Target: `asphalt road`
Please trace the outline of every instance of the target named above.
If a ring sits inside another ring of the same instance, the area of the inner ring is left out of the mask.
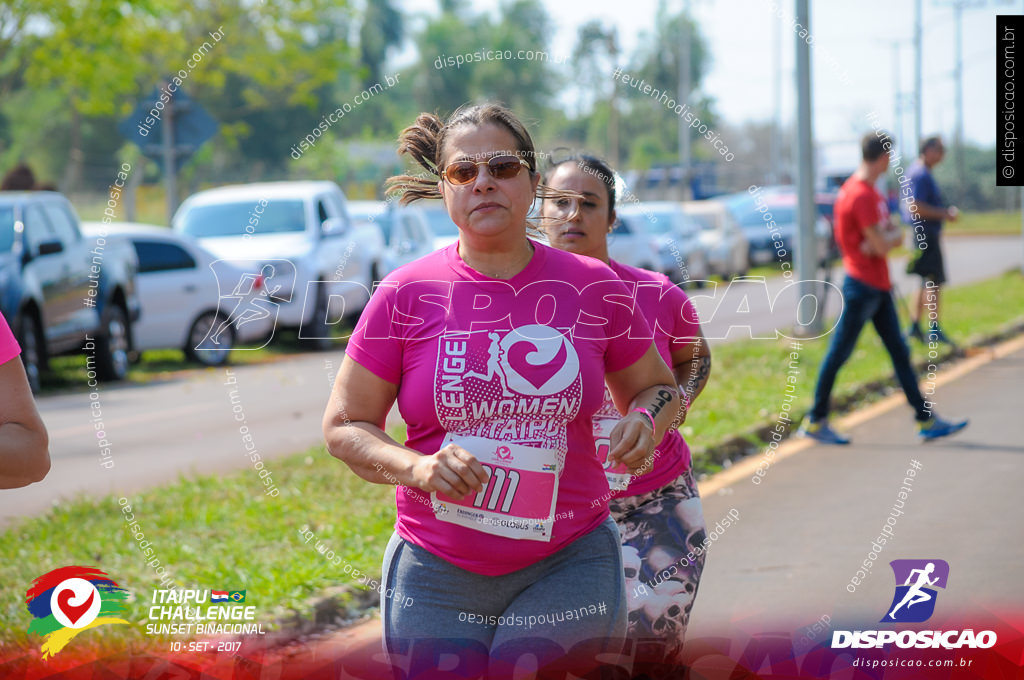
[[[238,428],[247,426],[258,450],[265,459],[300,451],[321,441],[321,420],[333,379],[342,356],[340,352],[304,355],[276,363],[188,372],[165,382],[141,386],[100,386],[98,420],[88,392],[40,398],[39,405],[50,436],[51,471],[43,481],[21,489],[0,491],[0,524],[14,517],[38,514],[62,497],[83,493],[95,496],[107,493],[123,494],[176,479],[180,475],[236,470],[252,464]],[[102,468],[98,435],[102,432],[109,443],[111,467]]]
[[[235,470],[250,464],[237,427],[246,423],[264,460],[306,449],[321,442],[321,418],[342,353],[307,354],[264,365],[185,372],[164,382],[142,386],[104,385],[100,387],[97,417],[88,392],[42,397],[38,404],[51,437],[52,470],[44,481],[23,489],[0,491],[0,526],[15,517],[37,515],[59,500],[79,494],[129,493],[185,475]],[[951,239],[946,247],[950,280],[962,284],[995,275],[1017,265],[1020,257],[1020,238],[987,238]],[[775,328],[777,318],[786,318],[785,327],[792,324],[792,310],[782,313],[753,304],[748,312],[713,312],[717,303],[710,298],[697,298],[697,308],[709,336],[725,336],[724,329],[743,323],[759,334]],[[101,467],[99,431],[109,443],[113,468]],[[774,297],[785,281],[769,280],[769,294]],[[909,293],[905,275],[896,274],[897,286]],[[746,332],[733,331],[728,340],[748,337]],[[892,273],[902,272],[902,265],[895,261],[891,266]],[[838,309],[838,296],[831,296],[830,303]],[[224,384],[232,377],[238,382],[233,385]]]

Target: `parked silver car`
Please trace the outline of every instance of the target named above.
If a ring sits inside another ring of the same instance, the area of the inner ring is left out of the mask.
[[[702,282],[708,278],[709,272],[707,255],[700,241],[698,224],[683,212],[682,204],[674,201],[657,201],[625,205],[617,208],[620,218],[625,218],[625,228],[631,232],[620,234],[618,226],[609,240],[609,251],[613,259],[620,259],[611,253],[623,245],[614,243],[622,236],[627,237],[630,243],[624,248],[636,253],[635,257],[642,262],[650,251],[654,251],[653,266],[645,266],[624,260],[628,264],[665,273],[675,284],[687,281]]]
[[[797,220],[797,197],[793,191],[784,187],[767,187],[755,196],[746,191],[720,198],[727,206],[749,241],[749,259],[751,266],[763,265],[778,261],[792,261],[798,229]],[[831,224],[816,210],[814,230],[816,239],[816,262],[823,262],[829,257],[831,234]]]
[[[687,215],[696,221],[700,227],[699,237],[707,255],[710,273],[720,276],[727,281],[736,276],[742,276],[747,272],[749,265],[749,243],[746,236],[724,202],[712,199],[684,203],[683,208]]]
[[[259,183],[221,187],[200,192],[187,199],[174,215],[173,226],[176,231],[193,236],[218,256],[246,267],[261,262],[273,278],[271,299],[276,304],[277,326],[299,328],[299,338],[315,350],[331,347],[330,324],[341,315],[353,316],[359,313],[368,301],[373,282],[380,278],[385,241],[378,228],[368,225],[352,225],[346,207],[346,198],[336,183],[324,181]]]
[[[272,317],[266,312],[253,314],[250,310],[262,311],[252,301],[260,299],[262,280],[243,269],[222,261],[192,238],[164,227],[126,222],[103,224],[99,222],[83,222],[83,233],[92,236],[106,235],[108,241],[122,240],[133,246],[138,258],[138,294],[141,304],[141,314],[133,329],[135,351],[171,348],[183,350],[188,359],[211,367],[226,363],[235,344],[256,342],[266,339],[272,331]],[[234,285],[246,279],[249,274],[253,284],[237,297],[238,303],[233,308],[221,304],[222,284]]]
[[[434,249],[434,235],[424,211],[416,206],[400,206],[393,202],[377,201],[348,201],[348,213],[354,222],[374,224],[380,230],[385,242],[385,251],[381,264],[381,276],[386,275],[397,268],[428,254]]]
[[[436,250],[445,247],[458,240],[459,234],[457,225],[452,221],[444,204],[440,201],[423,201],[418,204],[428,222],[433,234],[433,249]]]

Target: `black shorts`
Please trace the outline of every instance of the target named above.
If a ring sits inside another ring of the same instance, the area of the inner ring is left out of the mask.
[[[943,285],[946,281],[943,255],[938,234],[927,234],[925,239],[916,246],[907,267],[907,273],[919,275],[922,279],[930,281],[937,285]]]

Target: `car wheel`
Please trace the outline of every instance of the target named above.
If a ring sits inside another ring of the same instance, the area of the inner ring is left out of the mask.
[[[737,260],[735,270],[736,272],[735,277],[745,277],[749,270],[749,253],[741,251],[736,259]]]
[[[226,364],[230,358],[230,354],[236,343],[236,330],[232,325],[228,325],[219,334],[215,342],[213,338],[227,319],[221,312],[207,311],[196,318],[189,330],[187,343],[184,349],[187,358],[205,366],[220,366]]]
[[[128,355],[130,350],[129,329],[126,315],[122,307],[114,303],[110,303],[104,311],[104,320],[101,332],[96,340],[93,356],[97,369],[97,374],[100,380],[107,381],[123,380],[127,375],[130,361]]]
[[[333,341],[329,334],[330,330],[326,320],[328,309],[328,298],[326,289],[322,283],[317,288],[316,301],[312,318],[308,326],[304,325],[301,329],[312,337],[300,339],[303,345],[315,351],[324,351],[330,349],[333,345]]]
[[[706,285],[705,281],[711,274],[706,259],[702,260],[699,256],[695,259],[693,255],[686,262],[687,269],[691,274],[691,278],[688,287],[692,288],[703,289]],[[694,271],[701,275],[697,278],[693,278]]]
[[[22,312],[16,326],[18,330],[18,341],[21,347],[21,357],[32,393],[37,394],[41,388],[41,378],[45,370],[45,348],[41,345],[42,334],[39,330],[39,325],[34,315],[29,312]]]

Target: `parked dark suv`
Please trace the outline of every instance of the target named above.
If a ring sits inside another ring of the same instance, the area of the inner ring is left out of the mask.
[[[136,293],[137,258],[130,245],[96,237],[85,237],[80,231],[78,217],[65,197],[57,192],[34,191],[30,192],[0,192],[0,310],[11,325],[22,349],[22,356],[33,391],[39,391],[41,374],[47,370],[49,357],[62,354],[85,353],[91,357],[90,366],[100,380],[120,380],[127,374],[131,344],[131,324],[139,317],[140,305]]]

